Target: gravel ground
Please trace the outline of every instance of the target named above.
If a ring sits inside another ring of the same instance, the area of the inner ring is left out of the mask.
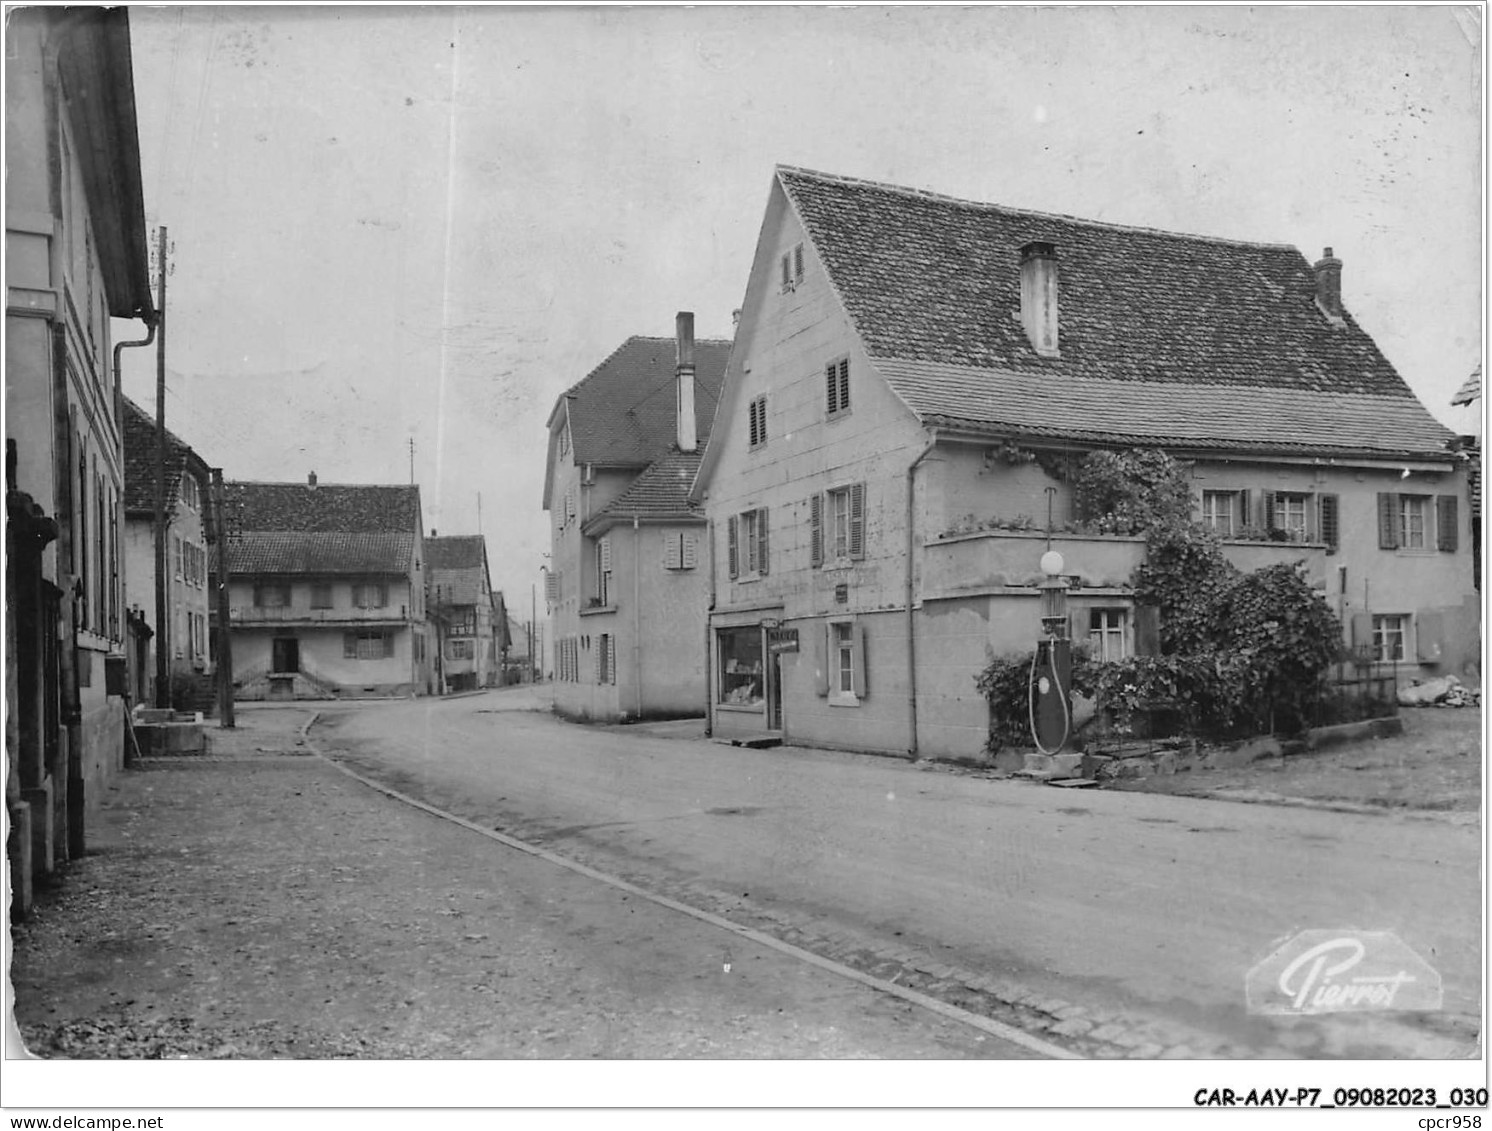
[[[1482,792],[1482,708],[1402,708],[1404,734],[1391,738],[1359,740],[1313,753],[1256,762],[1236,769],[1204,771],[1126,781],[1110,787],[1124,790],[1214,797],[1227,800],[1307,803],[1366,809],[1440,813],[1464,820],[1480,812]]]
[[[28,1051],[37,1057],[78,1059],[971,1058],[1026,1056],[1030,1053],[752,942],[516,851],[372,791],[313,754],[296,736],[304,709],[241,710],[238,732],[213,732],[208,756],[147,760],[119,780],[90,832],[91,850],[12,932],[13,1014]]]

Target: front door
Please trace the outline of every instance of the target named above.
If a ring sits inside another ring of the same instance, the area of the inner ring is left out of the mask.
[[[768,651],[768,723],[769,729],[781,731],[782,727],[782,679],[781,656],[778,652]]]
[[[298,638],[274,638],[272,642],[272,671],[277,674],[299,672],[299,659]]]

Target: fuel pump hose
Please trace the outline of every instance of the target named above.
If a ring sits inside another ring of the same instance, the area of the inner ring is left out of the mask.
[[[1061,751],[1071,733],[1071,713],[1066,689],[1062,687],[1056,660],[1055,648],[1050,646],[1046,649],[1053,682],[1063,713],[1063,731],[1062,736],[1055,748],[1049,749],[1042,744],[1036,721],[1035,703],[1036,673],[1041,650],[1039,646],[1033,654],[1028,686],[1028,711],[1033,740],[1039,752],[1050,757]]]

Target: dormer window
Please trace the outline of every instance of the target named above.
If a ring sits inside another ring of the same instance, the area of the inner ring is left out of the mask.
[[[1020,253],[1021,321],[1031,345],[1041,357],[1060,357],[1058,334],[1059,319],[1057,251],[1053,243],[1033,242],[1022,247]]]

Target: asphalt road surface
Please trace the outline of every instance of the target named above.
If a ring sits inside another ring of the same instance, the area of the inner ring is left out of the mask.
[[[311,736],[335,758],[445,810],[744,921],[765,914],[832,941],[841,926],[861,936],[892,940],[915,958],[997,974],[1032,991],[1124,1015],[1168,1018],[1199,1033],[1218,1034],[1255,1056],[1442,1056],[1471,1053],[1481,992],[1479,830],[1475,825],[1394,814],[1372,815],[1119,792],[1071,791],[921,768],[891,759],[788,747],[760,750],[568,723],[547,714],[531,692],[519,689],[456,699],[337,705],[325,709]],[[1445,1009],[1436,1015],[1345,1014],[1280,1021],[1246,1013],[1244,974],[1285,938],[1307,928],[1391,930],[1442,974]]]

